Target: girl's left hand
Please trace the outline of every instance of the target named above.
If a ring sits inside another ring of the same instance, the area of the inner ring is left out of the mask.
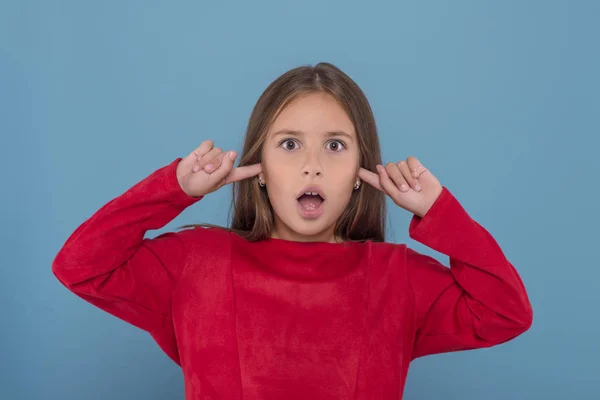
[[[431,207],[442,192],[442,186],[436,178],[421,164],[417,158],[410,156],[405,160],[396,163],[390,163],[386,164],[385,168],[381,165],[377,165],[378,175],[361,167],[358,174],[359,178],[385,193],[393,200],[396,205],[422,218]]]

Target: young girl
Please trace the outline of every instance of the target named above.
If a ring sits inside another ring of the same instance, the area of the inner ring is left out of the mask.
[[[72,233],[53,262],[53,273],[67,288],[90,303],[150,333],[157,343],[183,369],[186,399],[401,399],[410,361],[424,355],[494,346],[512,339],[529,329],[533,312],[523,282],[492,236],[467,214],[455,197],[415,157],[382,166],[374,116],[362,91],[347,75],[329,63],[292,69],[274,81],[261,96],[252,112],[239,166],[234,169],[235,151],[223,151],[208,139],[185,158],[174,159],[102,207]],[[146,239],[146,231],[162,228],[188,207],[230,182],[234,184],[233,216],[230,228],[200,225]],[[384,243],[385,195],[414,215],[408,228],[410,237],[448,256],[450,268],[402,244]]]

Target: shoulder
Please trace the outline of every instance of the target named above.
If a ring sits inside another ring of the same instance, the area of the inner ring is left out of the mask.
[[[380,242],[366,241],[365,244],[371,253],[371,256],[376,257],[395,257],[402,256],[406,255],[407,245],[403,243]]]
[[[190,251],[201,249],[205,251],[213,249],[221,251],[225,247],[229,247],[231,240],[231,233],[225,228],[214,226],[205,226],[197,225],[195,226],[189,226],[174,233],[185,245],[188,249]]]
[[[446,277],[449,271],[447,267],[439,261],[433,256],[425,253],[421,253],[408,245],[403,243],[375,242],[369,242],[369,257],[372,263],[383,264],[387,265],[395,269],[399,269],[407,273],[409,276],[414,275],[417,277],[423,276],[425,280],[430,279],[435,276]]]
[[[383,274],[385,269],[389,273],[404,275],[404,271],[406,266],[406,259],[407,245],[403,243],[380,242],[366,241],[362,245],[368,254],[369,262],[373,271],[378,271]]]
[[[207,227],[198,225],[178,231],[177,233],[185,244],[187,258],[186,258],[183,277],[188,279],[199,274],[208,274],[217,269],[227,268],[231,257],[231,233],[225,228],[213,226]]]
[[[223,227],[217,226],[205,226],[197,225],[193,227],[181,231],[182,234],[186,236],[189,240],[195,241],[200,240],[211,242],[220,242],[227,241],[231,240],[231,232],[227,229]]]

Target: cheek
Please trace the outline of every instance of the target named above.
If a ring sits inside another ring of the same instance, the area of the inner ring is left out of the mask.
[[[331,158],[324,166],[326,172],[331,178],[335,177],[335,180],[339,182],[353,181],[356,177],[358,169],[358,161],[353,157],[347,157]]]
[[[302,162],[302,158],[299,154],[291,153],[287,153],[283,151],[273,151],[263,156],[263,172],[268,182],[277,187],[285,187],[301,176]]]
[[[269,196],[274,199],[278,199],[290,190],[294,190],[294,184],[297,184],[298,178],[294,175],[299,175],[299,174],[293,164],[289,162],[280,162],[264,163],[268,166],[264,170],[265,179],[268,187]]]

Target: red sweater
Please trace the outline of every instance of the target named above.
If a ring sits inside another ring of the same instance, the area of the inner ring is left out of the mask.
[[[468,215],[446,187],[424,218],[413,216],[408,230],[411,238],[449,256],[450,268],[402,244],[365,242],[359,243],[292,242],[276,238],[252,243],[219,228],[196,228],[162,234],[153,239],[143,238],[148,230],[162,228],[198,199],[183,193],[175,177],[179,158],[156,171],[102,207],[72,233],[52,263],[53,273],[68,289],[95,306],[149,332],[166,354],[183,368],[186,399],[401,399],[410,360],[430,354],[487,347],[508,341],[527,330],[532,322],[532,310],[523,282],[492,236]]]

